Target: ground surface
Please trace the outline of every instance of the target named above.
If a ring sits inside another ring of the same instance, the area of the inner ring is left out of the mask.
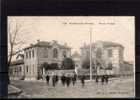
[[[19,88],[24,92],[17,97],[20,98],[93,98],[115,97],[134,97],[134,79],[130,78],[118,78],[114,79],[110,79],[109,83],[105,85],[100,84],[102,83],[96,84],[94,80],[92,81],[86,81],[85,85],[86,86],[82,88],[81,83],[78,81],[74,87],[72,84],[68,87],[63,87],[61,83],[58,83],[56,87],[53,87],[51,83],[50,83],[49,87],[46,83],[47,82],[39,81],[10,81],[12,82],[10,83]]]

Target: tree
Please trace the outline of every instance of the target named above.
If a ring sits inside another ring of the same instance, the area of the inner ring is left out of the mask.
[[[49,64],[46,62],[45,62],[42,64],[41,65],[42,70],[44,67],[45,71],[49,70],[53,70],[56,69],[54,70],[58,69],[59,69],[59,68],[57,63],[53,63]]]
[[[83,59],[82,68],[89,69],[90,67],[90,59],[85,59],[84,61]],[[96,59],[92,59],[92,69],[96,69],[95,68],[94,60]],[[96,62],[97,62],[97,61],[96,60]]]
[[[42,70],[44,68],[46,72],[49,68],[49,64],[46,62],[45,62],[42,64],[41,65]]]
[[[92,59],[92,68],[95,69],[96,69],[95,66],[96,63],[96,67],[104,68],[105,66],[105,61],[102,56],[102,48],[97,48],[95,52],[93,53],[95,53],[95,57],[93,58]],[[91,55],[88,56],[83,60],[82,67],[83,68],[89,69],[90,67],[90,61],[89,56]]]
[[[90,61],[91,60],[88,59],[84,60],[82,64],[82,68],[89,69],[90,67]]]
[[[102,49],[101,48],[97,48],[96,54],[96,58],[101,59],[102,57]]]
[[[26,43],[22,41],[24,40],[20,39],[19,40],[19,36],[21,32],[21,24],[17,23],[18,22],[9,21],[8,24],[8,73],[9,71],[9,67],[11,63],[13,56],[17,55],[17,54],[23,50],[19,49],[21,48],[22,44]],[[8,84],[9,82],[9,76],[8,78]]]
[[[107,68],[105,69],[108,70],[112,70],[113,68],[112,63],[109,63]]]
[[[59,69],[58,64],[56,63],[51,63],[49,67],[49,69],[56,69],[54,70]]]
[[[73,60],[71,58],[65,57],[63,61],[62,62],[62,68],[65,69],[74,69],[75,64]]]

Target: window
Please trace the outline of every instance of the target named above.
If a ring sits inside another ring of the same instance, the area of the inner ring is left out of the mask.
[[[31,58],[31,51],[29,51],[29,58]]]
[[[34,75],[34,63],[33,65],[33,68],[32,71]]]
[[[16,68],[14,69],[15,71],[16,74]]]
[[[112,63],[109,63],[108,65],[108,69],[111,70],[112,70],[113,66]]]
[[[58,57],[58,52],[56,48],[53,50],[53,57],[56,58]]]
[[[44,58],[46,58],[48,57],[48,49],[46,48],[44,48],[44,56],[43,54]]]
[[[28,58],[28,52],[26,52],[26,58]]]
[[[108,57],[112,57],[112,49],[109,49],[108,52]]]
[[[12,75],[12,69],[9,69],[9,74]]]
[[[34,50],[32,50],[32,56],[34,59]]]
[[[11,69],[9,69],[9,74],[8,72],[9,76],[11,73]]]
[[[63,54],[64,57],[66,57],[66,51],[64,51]]]
[[[26,66],[26,71],[28,74],[28,66]]]
[[[13,75],[13,69],[11,69],[11,75]]]
[[[20,66],[19,69],[20,73],[22,70],[22,68]]]

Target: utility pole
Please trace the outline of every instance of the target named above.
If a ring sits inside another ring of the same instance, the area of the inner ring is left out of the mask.
[[[92,28],[90,28],[90,81],[92,81]]]

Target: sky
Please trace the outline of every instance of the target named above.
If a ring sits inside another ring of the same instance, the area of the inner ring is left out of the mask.
[[[79,16],[62,16],[33,16],[9,16],[8,19],[8,24],[11,23],[17,23],[21,25],[20,31],[18,35],[18,39],[21,40],[25,40],[25,44],[20,48],[24,48],[25,46],[29,46],[32,42],[32,44],[36,43],[38,39],[41,41],[49,41],[56,40],[61,44],[68,43],[66,44],[72,48],[72,53],[76,51],[80,53],[80,48],[84,43],[89,44],[90,42],[90,31],[92,34],[92,42],[96,42],[98,40],[106,41],[110,41],[122,44],[125,47],[124,52],[124,59],[127,61],[134,61],[135,59],[135,17],[133,16]],[[14,29],[14,24],[13,27]]]

